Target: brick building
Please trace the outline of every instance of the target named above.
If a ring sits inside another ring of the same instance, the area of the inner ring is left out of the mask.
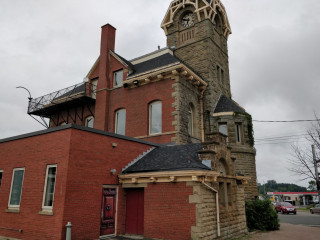
[[[159,239],[198,239],[229,238],[247,232],[243,200],[257,197],[255,161],[255,150],[253,146],[252,125],[250,117],[243,108],[231,99],[228,59],[227,40],[231,30],[224,7],[220,1],[198,0],[174,0],[170,5],[161,26],[167,36],[167,47],[129,61],[115,52],[115,41],[116,29],[108,24],[102,27],[100,55],[88,73],[84,82],[29,101],[28,114],[50,120],[47,130],[0,140],[0,210],[0,236],[12,237],[20,239],[65,239],[65,223],[72,222],[72,238],[77,239],[96,239],[116,235],[138,235]]]

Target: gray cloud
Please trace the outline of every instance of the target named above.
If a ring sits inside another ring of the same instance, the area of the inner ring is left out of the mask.
[[[86,0],[51,1],[47,0],[1,0],[0,5],[0,75],[1,79],[0,100],[1,117],[0,122],[0,139],[41,129],[42,127],[26,114],[27,100],[27,93],[14,87],[21,85],[27,87],[32,93],[34,98],[68,86],[81,82],[99,55],[100,27],[108,22],[117,28],[116,52],[126,58],[130,59],[155,50],[166,45],[164,33],[160,26],[171,0],[138,0],[134,1],[98,0],[94,1]],[[319,113],[319,103],[320,49],[318,45],[320,16],[318,12],[320,5],[319,0],[279,0],[275,1],[265,0],[223,0],[227,11],[233,33],[229,39],[229,49],[232,96],[251,113],[254,119],[273,120],[311,119],[315,111]],[[286,166],[290,151],[290,143],[260,145],[257,140],[257,168],[259,181],[274,179],[280,182],[297,182],[296,178],[291,176]],[[268,136],[280,136],[304,132],[308,124],[271,124],[255,123],[255,137],[260,138]]]

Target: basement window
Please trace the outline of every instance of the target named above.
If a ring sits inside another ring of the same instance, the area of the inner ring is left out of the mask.
[[[17,168],[13,169],[12,183],[11,184],[10,194],[8,207],[10,208],[14,208],[18,209],[20,206],[20,205],[22,190],[24,175],[25,168]]]
[[[55,186],[56,179],[57,165],[48,165],[46,170],[46,174],[43,199],[42,209],[45,210],[52,210],[54,198],[54,194]]]
[[[115,71],[114,74],[114,87],[121,86],[123,81],[123,70],[118,70],[120,71]]]

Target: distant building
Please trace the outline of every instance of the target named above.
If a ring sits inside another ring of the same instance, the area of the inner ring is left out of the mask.
[[[28,109],[30,115],[50,120],[47,130],[0,140],[0,210],[0,236],[22,239],[64,239],[66,222],[72,222],[72,239],[95,239],[118,235],[140,235],[148,238],[177,240],[186,239],[228,239],[247,232],[245,215],[244,200],[257,198],[258,194],[256,182],[255,149],[253,145],[252,124],[250,116],[241,106],[231,99],[227,42],[228,37],[231,32],[225,8],[219,0],[174,0],[170,5],[161,26],[167,37],[167,47],[129,61],[115,52],[115,41],[116,29],[108,24],[102,27],[100,55],[88,73],[84,82],[31,100]]]
[[[277,202],[284,201],[289,201],[294,203],[294,205],[306,205],[311,204],[317,202],[319,202],[319,199],[318,192],[267,192],[268,198],[269,198],[273,201]]]

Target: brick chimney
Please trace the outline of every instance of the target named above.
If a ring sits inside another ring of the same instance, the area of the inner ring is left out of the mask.
[[[115,41],[116,29],[109,24],[105,24],[107,25],[102,26],[101,35],[101,42],[99,64],[99,78],[97,88],[96,100],[95,109],[95,119],[94,128],[106,131],[108,131],[109,102],[109,96],[110,92],[109,92],[112,76],[112,72],[110,72],[110,63],[109,50],[114,51],[115,47]]]

